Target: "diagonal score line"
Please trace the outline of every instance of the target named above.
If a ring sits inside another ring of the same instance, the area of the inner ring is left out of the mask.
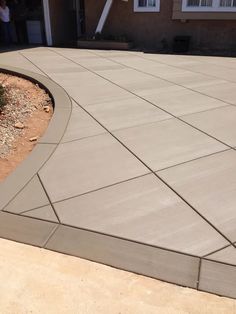
[[[205,217],[196,209],[180,194],[173,188],[163,179],[147,165],[143,162],[140,157],[139,157],[132,151],[122,142],[109,130],[101,123],[95,118],[84,108],[74,99],[72,98],[76,104],[98,123],[112,136],[124,147],[137,159],[147,168],[148,168],[150,172],[154,175],[161,181],[171,190],[185,203],[195,212],[209,225],[218,233],[228,242],[232,245],[234,245],[234,243],[216,227]],[[106,79],[100,75],[95,72],[90,70],[87,68],[57,52],[56,52],[52,49],[47,49],[49,50],[54,52],[54,53],[59,55],[82,67],[92,73],[100,77],[121,88],[120,86]],[[140,98],[139,96],[127,90],[129,92]],[[30,59],[29,61],[33,64],[35,65]],[[175,116],[171,114],[172,116],[176,118]],[[181,121],[184,122],[185,124],[185,121]],[[231,148],[230,146],[227,147]]]

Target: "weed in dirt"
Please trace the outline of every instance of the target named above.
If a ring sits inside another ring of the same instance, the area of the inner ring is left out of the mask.
[[[3,86],[0,84],[0,112],[2,111],[6,103],[5,95],[5,91]]]

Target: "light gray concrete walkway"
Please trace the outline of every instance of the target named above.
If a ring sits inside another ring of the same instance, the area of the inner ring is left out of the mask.
[[[231,297],[236,297],[236,122],[236,59],[227,58],[146,54],[137,52],[99,51],[71,49],[37,48],[0,54],[0,64],[20,67],[48,77],[66,90],[73,102],[73,109],[69,124],[60,144],[47,162],[8,203],[1,208],[0,225],[4,226],[0,236],[44,247],[48,249],[82,257],[171,282]],[[8,223],[15,227],[7,228]]]

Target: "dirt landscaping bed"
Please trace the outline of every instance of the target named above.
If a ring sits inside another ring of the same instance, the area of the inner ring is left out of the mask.
[[[52,102],[48,94],[36,84],[24,79],[14,76],[0,73],[0,181],[3,181],[17,166],[22,161],[23,161],[36,145],[37,141],[44,133],[52,116],[53,112]]]

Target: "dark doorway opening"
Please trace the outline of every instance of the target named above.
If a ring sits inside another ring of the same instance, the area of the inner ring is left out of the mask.
[[[85,1],[83,0],[76,0],[76,4],[77,18],[77,37],[79,38],[83,37],[86,31],[85,18]]]
[[[44,17],[42,1],[40,0],[7,0],[7,6],[9,7],[11,20],[10,26],[11,30],[11,43],[23,45],[28,44],[32,45],[36,45],[45,44],[46,39],[45,38]],[[3,43],[3,40],[0,41]]]

